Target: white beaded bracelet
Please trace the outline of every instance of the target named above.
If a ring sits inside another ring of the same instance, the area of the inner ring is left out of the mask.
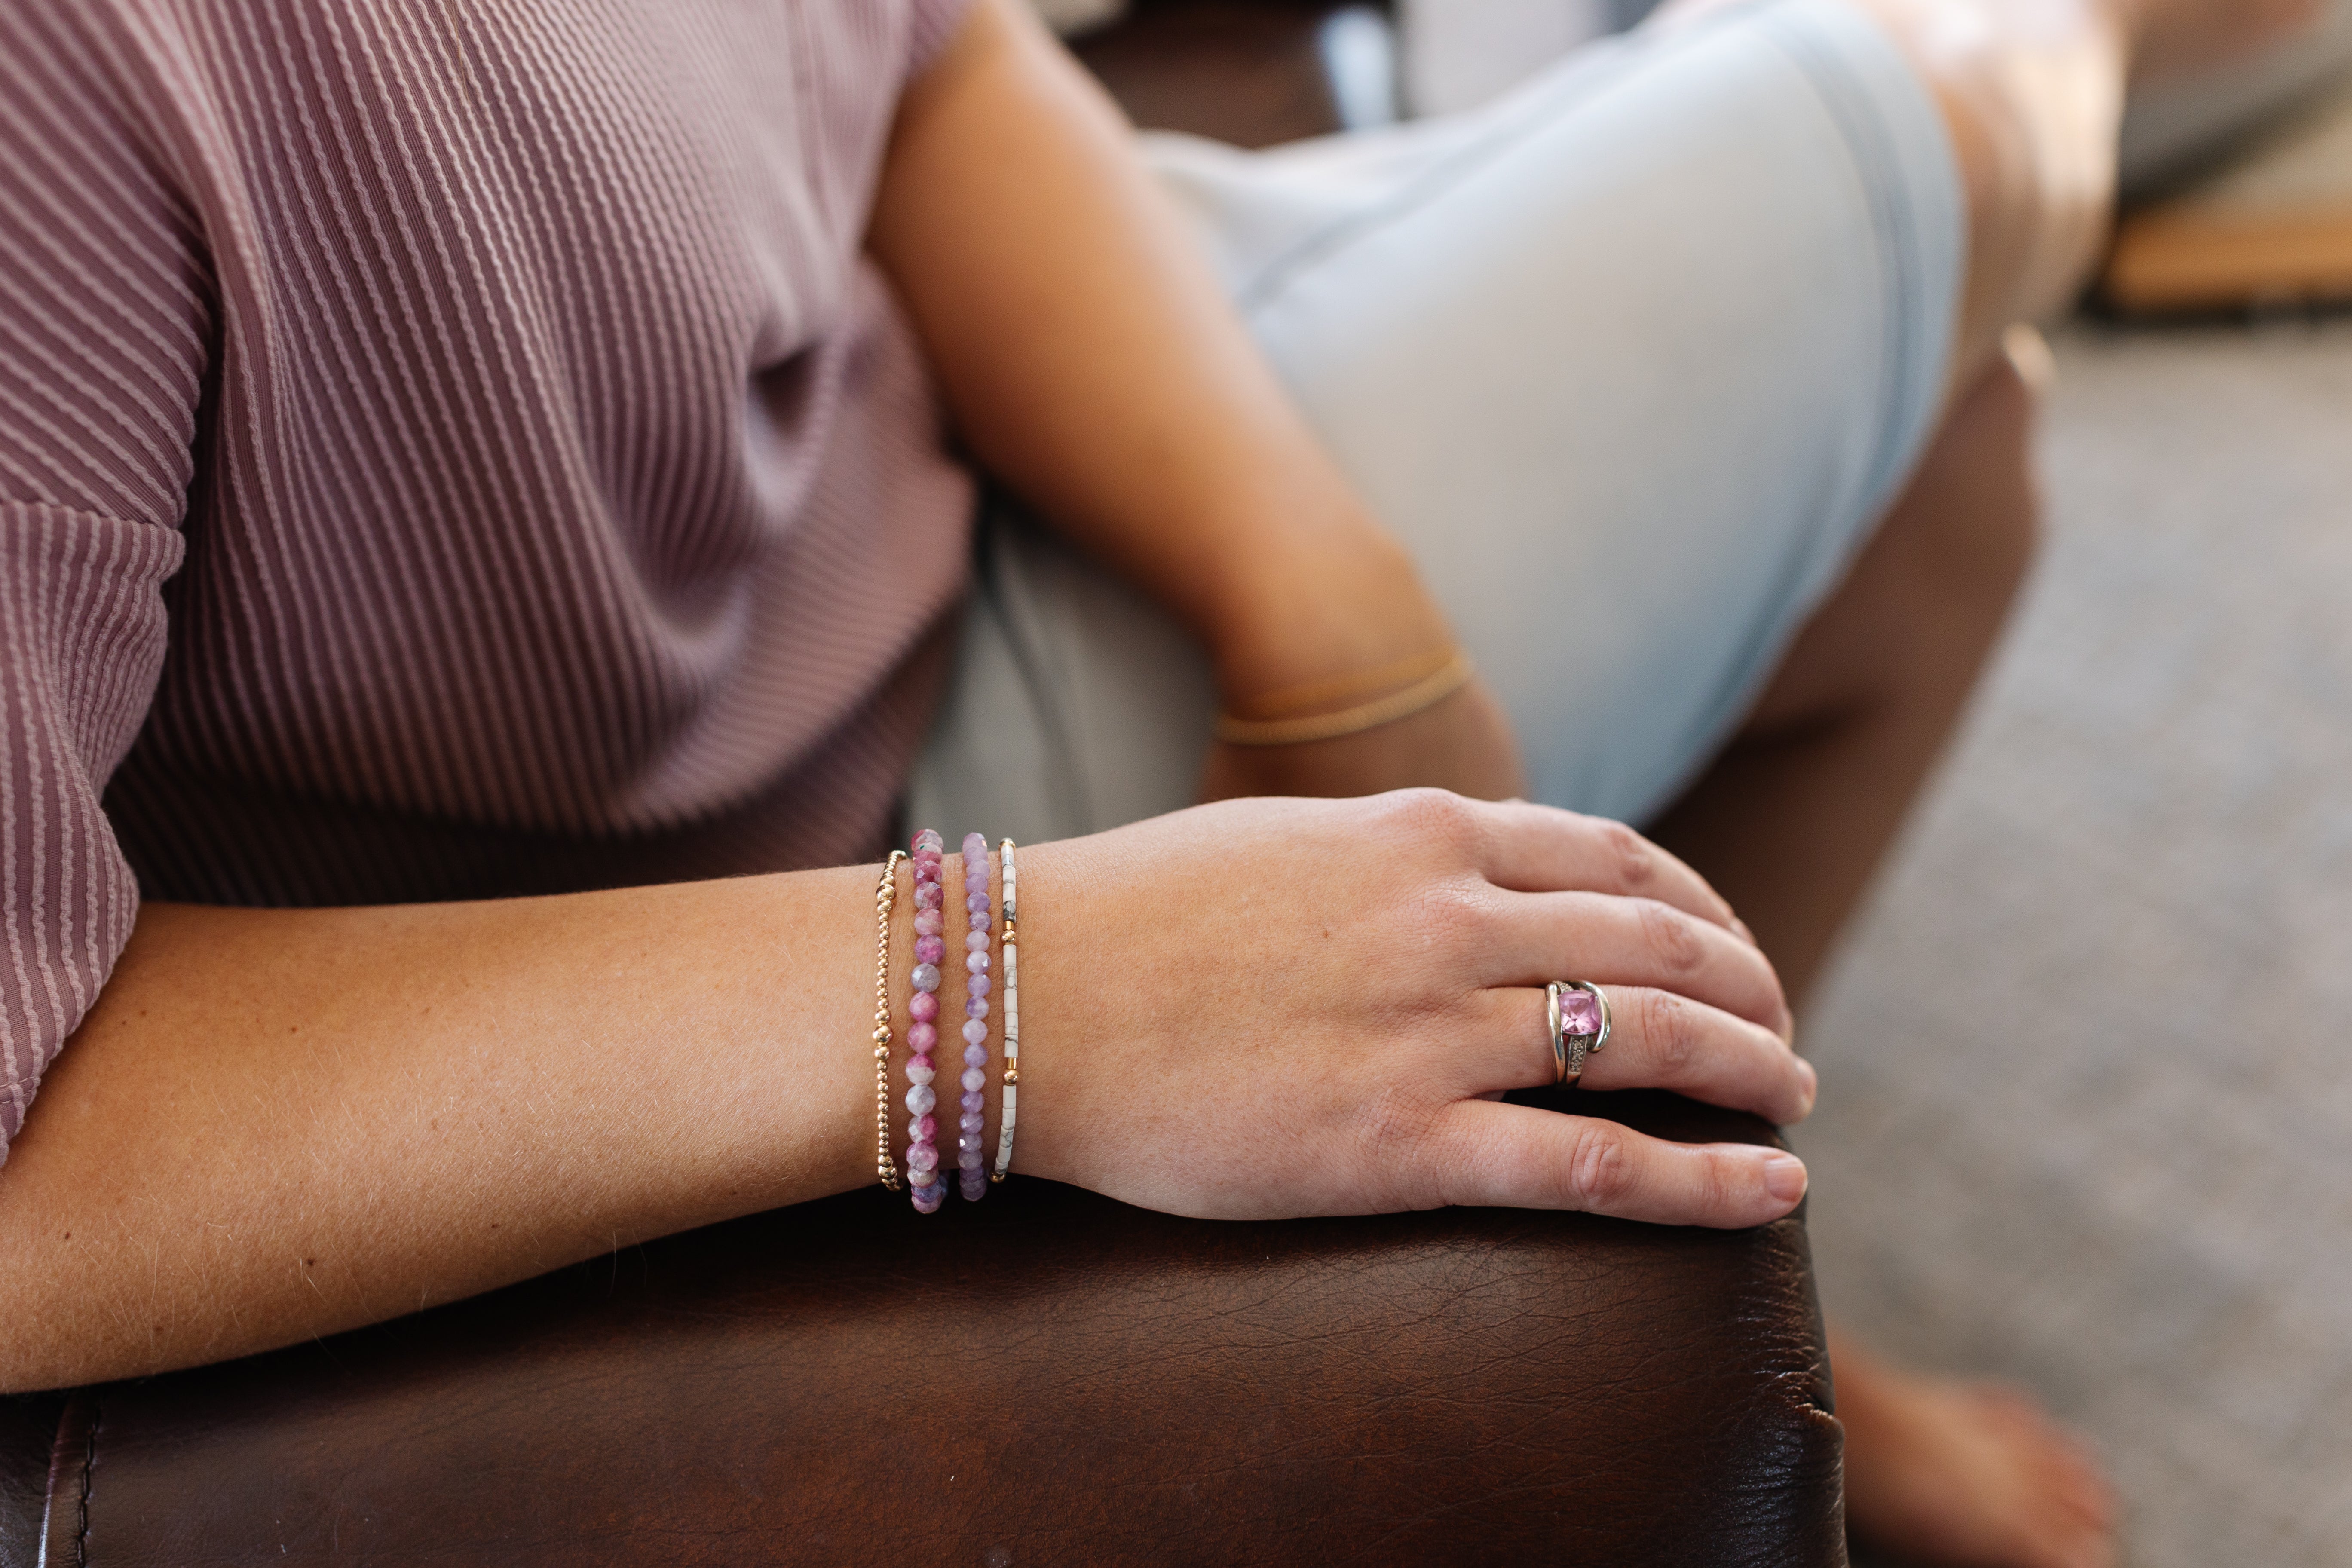
[[[1000,841],[1002,893],[1004,929],[1002,942],[1003,990],[1003,1066],[1000,1140],[991,1181],[1002,1182],[1007,1173],[1013,1151],[1016,1114],[1019,1033],[1018,1008],[1016,879],[1013,841],[1007,837]]]

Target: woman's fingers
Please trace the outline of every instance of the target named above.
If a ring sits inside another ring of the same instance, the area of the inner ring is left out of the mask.
[[[1761,1025],[1787,1039],[1794,1025],[1776,973],[1759,948],[1725,928],[1656,900],[1585,892],[1496,894],[1504,901],[1500,933],[1486,955],[1486,983],[1499,987],[1571,980],[1667,990]]]
[[[1438,1168],[1428,1173],[1444,1204],[1570,1209],[1654,1223],[1743,1228],[1779,1219],[1792,1210],[1804,1194],[1808,1173],[1797,1157],[1775,1149],[1744,1144],[1684,1144],[1654,1138],[1612,1121],[1473,1099],[1450,1106],[1427,1147]]]
[[[1479,869],[1497,887],[1526,892],[1580,890],[1654,899],[1710,923],[1730,929],[1753,942],[1727,903],[1693,868],[1622,823],[1520,801],[1476,805],[1484,832]]]
[[[1604,1051],[1586,1057],[1580,1084],[1588,1089],[1664,1089],[1724,1108],[1750,1112],[1783,1127],[1803,1120],[1814,1106],[1818,1078],[1809,1064],[1794,1055],[1778,1035],[1753,1022],[1672,993],[1637,985],[1605,987],[1612,1011],[1612,1030]],[[1544,992],[1514,987],[1488,993],[1492,1037],[1509,1044],[1502,1074],[1471,1087],[1473,1093],[1552,1084],[1556,1079]]]

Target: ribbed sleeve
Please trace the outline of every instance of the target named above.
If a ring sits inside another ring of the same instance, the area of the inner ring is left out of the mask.
[[[100,805],[100,794],[142,724],[166,653],[166,618],[159,588],[183,558],[180,533],[211,318],[189,220],[150,141],[110,109],[121,98],[120,60],[103,36],[68,26],[58,8],[0,6],[0,918],[7,949],[0,968],[0,1135],[14,1138],[45,1068],[95,999],[136,918],[138,887]]]
[[[968,0],[0,0],[0,1136],[16,1132],[45,1067],[100,993],[142,897],[279,907],[479,898],[840,862],[882,839],[928,713],[965,566],[971,482],[947,451],[927,365],[882,277],[860,249],[900,89],[959,26]]]

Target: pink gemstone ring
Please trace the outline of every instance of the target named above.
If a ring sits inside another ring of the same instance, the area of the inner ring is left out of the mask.
[[[1594,984],[1580,981],[1550,983],[1547,987],[1549,1037],[1558,1070],[1557,1083],[1572,1085],[1580,1081],[1587,1056],[1600,1052],[1608,1041],[1612,1026],[1610,1005],[1604,993]]]

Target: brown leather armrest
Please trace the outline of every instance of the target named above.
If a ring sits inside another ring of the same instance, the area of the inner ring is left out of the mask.
[[[677,1237],[417,1317],[216,1368],[75,1392],[46,1444],[0,1465],[46,1473],[50,1565],[378,1564],[1067,1563],[1549,1563],[1843,1564],[1839,1449],[1801,1223],[1736,1233],[1650,1227],[1576,1215],[1475,1210],[1250,1226],[1181,1220],[1016,1177],[978,1206],[925,1218],[877,1189]],[[1676,1136],[1768,1136],[1760,1125],[1654,1096],[1588,1097],[1584,1104]],[[23,1499],[0,1497],[0,1563],[34,1557]]]

